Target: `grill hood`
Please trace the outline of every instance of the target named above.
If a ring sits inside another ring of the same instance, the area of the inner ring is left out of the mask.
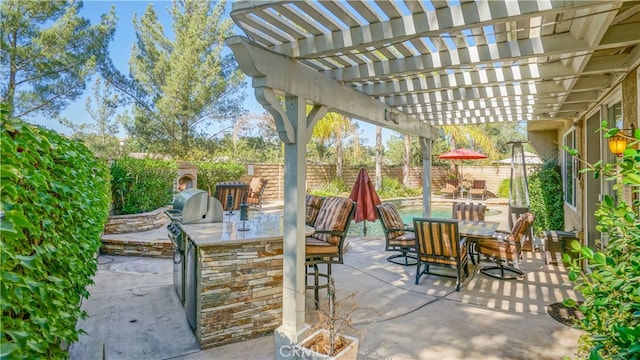
[[[173,204],[173,209],[165,213],[173,220],[177,220],[184,224],[197,223],[218,222],[222,221],[222,216],[223,210],[219,201],[214,197],[209,196],[207,192],[203,190],[190,188],[192,189],[186,189],[176,195]]]

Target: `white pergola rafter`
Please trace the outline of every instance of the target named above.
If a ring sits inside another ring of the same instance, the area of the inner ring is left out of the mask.
[[[635,20],[640,6],[619,1],[484,1],[464,2],[455,7],[443,2],[424,3],[417,1],[371,1],[327,2],[307,1],[237,2],[231,15],[238,25],[248,29],[250,37],[275,52],[290,57],[305,65],[363,93],[383,101],[397,110],[409,114],[419,114],[416,98],[447,98],[449,90],[479,86],[505,86],[515,88],[506,95],[496,91],[492,94],[506,104],[516,100],[502,98],[532,93],[549,98],[552,93],[559,105],[542,107],[532,112],[539,119],[563,113],[562,104],[572,92],[583,92],[591,89],[580,77],[597,75],[608,82],[598,85],[608,87],[618,79],[613,73],[624,73],[629,64],[638,62],[637,53],[627,52],[591,59],[594,53],[628,48],[637,49],[640,41],[636,30],[639,25]],[[404,102],[395,95],[417,95],[412,102]],[[585,108],[594,101],[584,101]],[[441,95],[433,96],[433,91],[440,91]],[[536,89],[530,89],[533,81]],[[483,96],[477,100],[489,100]]]
[[[316,11],[296,14],[302,18],[309,16],[316,20],[324,18],[332,32],[323,34],[291,43],[272,44],[274,51],[293,58],[315,57],[334,54],[337,48],[342,52],[367,46],[379,47],[391,42],[398,42],[421,37],[436,36],[446,31],[451,32],[479,26],[484,26],[522,19],[527,19],[533,14],[539,16],[592,7],[595,3],[606,7],[606,3],[595,1],[527,1],[514,6],[513,0],[497,1],[466,2],[461,4],[459,13],[463,15],[465,21],[454,25],[454,16],[450,7],[442,7],[435,10],[401,16],[359,27],[342,30],[335,26],[331,16],[324,16]],[[241,26],[247,13],[260,17],[261,7],[250,1],[240,1],[235,5],[231,15],[235,22]],[[269,5],[278,13],[281,6],[293,10],[285,4],[294,4],[308,9],[313,8],[309,2],[277,1]],[[270,24],[279,28],[282,24]],[[244,10],[245,5],[250,11]]]

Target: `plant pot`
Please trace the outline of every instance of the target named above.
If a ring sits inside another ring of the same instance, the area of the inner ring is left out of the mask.
[[[313,333],[301,341],[297,347],[299,351],[295,354],[294,358],[298,359],[317,360],[332,359],[349,360],[353,360],[357,359],[359,339],[357,338],[342,334],[339,335],[349,342],[340,352],[333,356],[310,349],[309,346],[317,341],[319,337],[324,339],[328,338],[329,331],[324,328]]]

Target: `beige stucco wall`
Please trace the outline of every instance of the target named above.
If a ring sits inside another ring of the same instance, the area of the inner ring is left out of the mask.
[[[560,159],[559,154],[558,129],[551,129],[549,130],[533,131],[529,131],[527,136],[531,144],[539,155],[541,159],[546,160],[556,159],[559,163]]]

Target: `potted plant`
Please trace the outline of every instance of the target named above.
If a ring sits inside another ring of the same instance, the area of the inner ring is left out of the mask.
[[[332,278],[329,283],[329,303],[328,308],[324,306],[319,307],[319,320],[317,325],[313,327],[313,332],[307,337],[302,340],[298,345],[301,350],[298,358],[303,359],[340,359],[344,360],[357,358],[359,339],[344,333],[348,329],[358,335],[360,331],[352,327],[351,322],[351,317],[356,308],[355,304],[351,303],[337,312],[336,308],[339,304],[335,302],[335,286]],[[356,294],[352,294],[344,300],[352,299]]]

